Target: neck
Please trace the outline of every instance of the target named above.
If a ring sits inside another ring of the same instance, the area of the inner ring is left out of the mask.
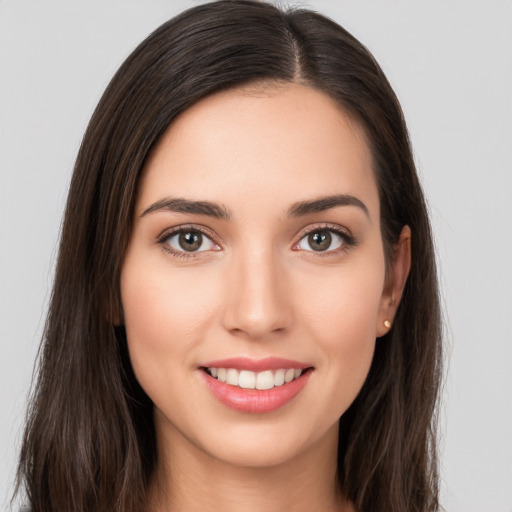
[[[321,441],[290,459],[275,465],[262,467],[232,464],[212,457],[184,438],[177,442],[169,432],[157,432],[159,447],[159,458],[149,491],[149,503],[151,512],[171,512],[175,511],[200,512],[207,510],[229,512],[251,512],[255,511],[276,512],[284,510],[295,512],[318,510],[325,512],[349,512],[353,508],[342,498],[337,479],[337,442],[338,430],[336,425]]]

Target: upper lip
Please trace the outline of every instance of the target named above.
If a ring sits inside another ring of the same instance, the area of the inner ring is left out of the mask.
[[[259,359],[255,359],[244,357],[237,357],[205,362],[201,367],[206,368],[231,368],[241,370],[247,370],[255,372],[259,372],[267,370],[288,369],[305,369],[311,367],[312,365],[288,359],[276,357],[270,357]]]

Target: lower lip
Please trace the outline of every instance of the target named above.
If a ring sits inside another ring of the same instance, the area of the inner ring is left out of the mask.
[[[201,369],[200,371],[209,389],[220,402],[230,408],[241,412],[254,414],[269,413],[277,410],[289,403],[299,394],[306,384],[313,370],[308,369],[298,378],[288,383],[267,390],[245,389],[224,383],[214,378]]]

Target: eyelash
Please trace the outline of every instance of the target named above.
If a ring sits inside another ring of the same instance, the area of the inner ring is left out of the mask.
[[[314,256],[325,257],[347,251],[358,244],[358,240],[351,234],[337,225],[329,224],[323,224],[307,228],[300,233],[298,241],[292,246],[296,248],[305,237],[318,232],[329,232],[339,236],[342,241],[341,247],[328,251],[305,251],[316,254]],[[168,243],[171,238],[179,233],[188,232],[199,232],[217,246],[219,245],[214,240],[213,234],[200,226],[194,225],[185,225],[165,232],[157,238],[157,242],[163,249],[174,257],[181,259],[188,259],[197,257],[197,253],[209,251],[178,251],[172,248]],[[298,251],[303,249],[293,249]]]
[[[193,232],[198,232],[210,240],[216,245],[219,245],[213,241],[214,237],[212,233],[197,225],[185,225],[165,232],[157,238],[157,243],[162,246],[163,250],[169,253],[173,256],[180,259],[188,259],[196,257],[198,252],[208,252],[206,251],[193,251],[189,252],[183,251],[178,251],[172,248],[167,242],[174,236],[180,233]]]
[[[337,225],[325,223],[327,224],[316,225],[312,228],[308,227],[300,233],[298,242],[293,245],[297,247],[300,242],[306,237],[314,233],[325,232],[333,233],[341,238],[341,247],[328,251],[316,251],[312,250],[304,252],[312,253],[316,256],[321,257],[327,257],[347,251],[358,244],[357,238],[345,229],[344,229]],[[295,249],[298,250],[304,251],[301,249]]]

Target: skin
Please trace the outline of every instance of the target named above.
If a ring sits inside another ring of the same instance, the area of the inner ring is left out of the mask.
[[[137,200],[133,230],[122,270],[121,295],[130,356],[136,377],[154,403],[159,459],[149,495],[152,510],[335,511],[352,510],[338,490],[336,471],[338,420],[358,394],[368,373],[377,339],[388,330],[383,321],[392,320],[410,267],[410,231],[404,227],[387,275],[380,229],[378,193],[374,177],[371,154],[363,130],[326,95],[297,83],[222,92],[204,99],[182,114],[165,133],[145,168]],[[315,367],[305,387],[291,402],[274,412],[254,415],[233,410],[220,403],[206,387],[198,366],[207,361],[235,357],[263,358],[273,356],[296,360]],[[143,214],[151,205],[170,197],[215,202],[230,212],[230,219],[159,209]],[[202,227],[208,235],[200,249],[183,259],[169,249],[170,243],[180,250],[176,237],[162,241],[162,235],[177,227]],[[360,200],[365,206],[345,205],[302,216],[288,215],[292,204],[344,193]],[[333,244],[325,251],[313,251],[306,233],[324,230],[326,224],[340,228],[356,240],[355,246],[333,235]]]

